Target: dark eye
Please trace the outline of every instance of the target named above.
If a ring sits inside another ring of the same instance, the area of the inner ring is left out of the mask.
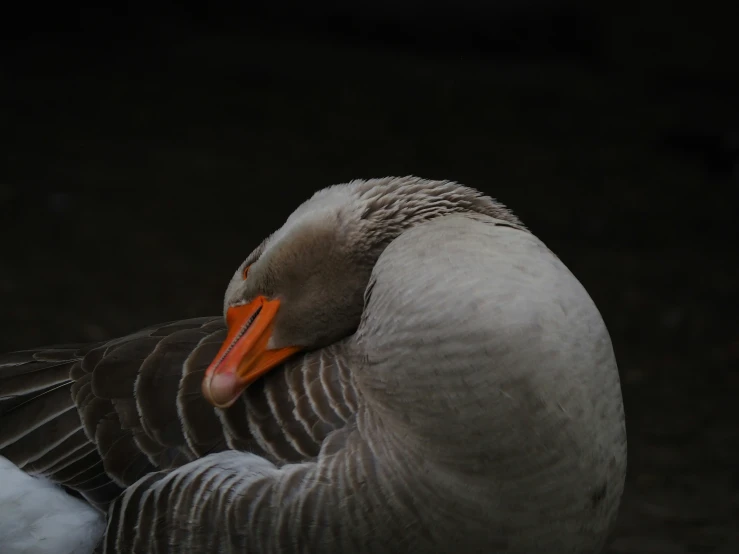
[[[245,281],[246,279],[249,271],[250,265],[246,265],[242,272],[242,276]]]

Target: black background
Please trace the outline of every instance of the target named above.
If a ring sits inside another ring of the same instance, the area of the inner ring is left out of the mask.
[[[483,190],[509,205],[565,261],[594,297],[611,331],[622,375],[630,443],[628,484],[611,553],[733,553],[739,551],[739,408],[739,304],[735,214],[739,171],[739,36],[731,4],[651,2],[604,4],[539,0],[499,3],[468,0],[431,3],[377,1],[244,5],[236,10],[217,3],[15,6],[1,14],[0,103],[0,352],[58,342],[107,339],[159,321],[219,313],[225,283],[246,254],[317,188],[355,178],[410,174],[458,181]]]

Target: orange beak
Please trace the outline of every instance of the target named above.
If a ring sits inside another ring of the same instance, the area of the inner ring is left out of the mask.
[[[224,408],[230,406],[249,385],[293,354],[299,351],[300,347],[289,347],[271,350],[266,348],[272,333],[275,318],[280,304],[279,300],[269,300],[262,295],[247,304],[229,308],[226,315],[228,330],[227,337],[214,360],[206,370],[202,385],[203,394],[208,401],[217,407]]]

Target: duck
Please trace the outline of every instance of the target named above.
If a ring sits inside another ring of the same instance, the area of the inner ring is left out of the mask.
[[[627,443],[624,409],[616,359],[605,322],[587,291],[565,264],[502,203],[460,183],[407,176],[352,181],[319,190],[245,258],[226,287],[222,315],[158,324],[115,340],[31,349],[0,356],[0,455],[17,475],[85,508],[85,532],[103,553],[432,553],[465,552],[591,554],[602,550],[614,528],[625,483]],[[0,497],[0,513],[10,517],[10,502]],[[15,528],[18,544],[29,537]]]

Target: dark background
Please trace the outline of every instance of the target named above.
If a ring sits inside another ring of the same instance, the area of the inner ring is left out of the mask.
[[[124,4],[108,7],[28,5],[3,15],[0,62],[0,352],[66,341],[105,340],[155,322],[220,312],[222,293],[232,272],[253,246],[316,189],[353,178],[411,174],[458,181],[480,189],[508,204],[565,261],[594,297],[611,331],[623,381],[630,444],[628,485],[611,553],[739,553],[739,370],[739,302],[735,212],[739,179],[739,35],[732,7],[660,1],[600,4],[577,1],[481,2],[362,1],[351,4],[316,0],[299,8],[288,3],[244,6],[235,11],[212,3]]]

